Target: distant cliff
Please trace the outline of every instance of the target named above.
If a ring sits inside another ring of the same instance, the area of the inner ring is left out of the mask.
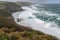
[[[8,15],[14,12],[20,11],[24,10],[21,8],[21,6],[11,2],[0,2],[0,15],[4,14],[5,16],[5,14]]]

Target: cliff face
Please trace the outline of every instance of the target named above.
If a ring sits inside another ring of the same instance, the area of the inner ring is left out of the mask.
[[[10,12],[13,12],[22,11],[22,10],[21,6],[14,3],[5,3],[6,8],[5,9]]]
[[[11,15],[11,13],[19,11],[20,11],[24,10],[21,8],[21,6],[11,2],[3,2],[1,3],[0,4],[0,16],[2,14],[6,15],[4,14],[9,15]]]

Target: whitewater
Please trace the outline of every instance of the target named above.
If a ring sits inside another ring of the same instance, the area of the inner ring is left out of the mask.
[[[32,6],[28,6],[22,7],[25,11],[16,12],[11,15],[13,16],[16,23],[20,25],[24,25],[23,26],[31,28],[35,30],[42,31],[43,33],[55,36],[58,38],[60,38],[60,29],[59,25],[56,25],[58,24],[54,21],[50,21],[52,20],[55,20],[56,19],[60,21],[60,15],[49,11],[43,10],[37,10],[40,8],[38,8],[34,5],[30,5]],[[18,22],[17,21],[17,17],[19,19],[23,19]],[[40,4],[40,6],[41,6],[41,5]]]

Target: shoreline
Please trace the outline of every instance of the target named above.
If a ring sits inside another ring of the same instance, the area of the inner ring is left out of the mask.
[[[40,28],[41,30],[39,30],[38,28],[36,29],[36,28],[33,28],[33,26],[29,26],[29,23],[28,26],[27,26],[27,24],[25,25],[25,24],[21,24],[30,28],[34,29],[34,30],[42,31],[43,33],[50,34],[50,35],[53,35],[53,36],[56,35],[57,36],[56,34],[53,33],[54,34],[50,33],[51,32],[50,30],[52,29],[49,29],[49,31],[48,32],[44,30],[44,28],[43,29],[41,29],[41,27]],[[55,32],[53,31],[53,32]],[[23,12],[23,11],[22,11]],[[17,13],[17,12],[16,13]],[[23,16],[23,15],[22,15]],[[16,21],[16,20],[15,21]],[[19,23],[18,23],[19,24]],[[38,25],[38,24],[37,25]],[[37,27],[37,26],[36,26]],[[46,29],[47,29],[47,28]],[[43,31],[42,30],[43,30]],[[49,31],[50,31],[50,32]],[[60,38],[60,37],[59,38]]]
[[[0,15],[0,34],[2,34],[0,36],[3,38],[0,38],[0,39],[5,40],[5,38],[6,38],[6,40],[28,40],[29,39],[29,40],[45,40],[46,39],[46,40],[58,40],[57,38],[51,35],[46,35],[46,34],[40,31],[39,32],[35,30],[29,28],[29,26],[27,26],[25,27],[25,26],[18,25],[15,21],[13,17],[11,12],[16,12],[16,11],[20,11],[21,12],[22,9],[21,6],[14,3],[9,3],[8,1],[6,4],[5,3],[3,3],[0,5],[1,8],[1,5],[4,5],[2,6],[3,9],[0,9],[0,13],[1,15]],[[6,38],[6,35],[8,38]],[[7,9],[9,9],[7,10]],[[8,11],[8,10],[10,10]],[[16,9],[15,9],[16,8]],[[26,14],[25,14],[26,15]],[[16,16],[15,17],[16,17]],[[17,16],[18,17],[18,16]],[[22,17],[22,16],[21,16]],[[34,27],[34,26],[33,26]]]

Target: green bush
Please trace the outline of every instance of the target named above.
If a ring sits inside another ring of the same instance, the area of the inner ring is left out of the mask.
[[[12,40],[17,40],[19,38],[17,37],[14,35],[13,35],[9,38]]]
[[[0,40],[9,40],[8,36],[3,32],[0,32]]]

